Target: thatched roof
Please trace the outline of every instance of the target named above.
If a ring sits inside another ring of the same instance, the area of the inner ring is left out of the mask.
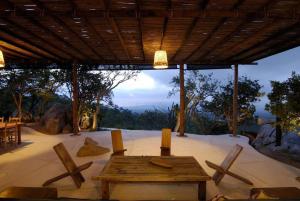
[[[218,65],[240,63],[251,63],[259,59],[296,47],[300,45],[300,0],[294,0],[154,0],[20,0],[0,0],[0,48],[4,53],[6,62],[28,63],[61,62],[67,63],[75,61],[79,63],[100,64],[152,64],[155,50],[162,49],[167,51],[170,64],[177,64],[181,63],[190,64]]]

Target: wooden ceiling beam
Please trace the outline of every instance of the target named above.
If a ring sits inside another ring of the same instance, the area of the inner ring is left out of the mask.
[[[199,57],[200,59],[204,59],[217,49],[217,48],[222,46],[226,43],[238,33],[248,24],[252,21],[252,16],[249,17],[249,18],[242,22],[230,33],[224,37],[221,41],[217,43],[211,48],[203,54],[202,53]],[[260,12],[264,10],[270,6],[270,5],[274,4],[280,0],[269,0],[269,1],[257,10],[257,12]],[[235,9],[239,7],[245,0],[241,0],[243,1],[238,1],[236,5],[235,5],[233,9]]]
[[[83,37],[78,36],[78,34],[69,27],[65,22],[55,15],[53,15],[50,11],[49,15],[53,20],[61,26],[65,28],[71,33],[80,41],[89,49],[95,54],[98,58],[103,59],[101,55],[99,55],[97,51],[94,50],[86,41],[81,38]],[[46,10],[46,6],[45,8],[44,3],[39,0],[31,0],[33,3],[37,5],[37,7],[41,9],[42,10]],[[91,59],[93,59],[89,56],[87,55],[85,56]]]
[[[39,56],[40,57],[44,57],[50,59],[58,60],[58,57],[55,56],[49,52],[42,49],[33,45],[24,38],[17,35],[16,34],[12,35],[9,31],[2,29],[0,31],[0,37],[2,41],[6,41],[5,42],[15,46]]]
[[[5,12],[1,11],[0,16],[13,16],[24,17],[24,16],[41,18],[50,16],[65,17],[73,17],[75,12],[77,17],[97,17],[102,19],[107,18],[137,18],[137,16],[141,18],[160,18],[164,17],[175,18],[195,18],[193,17],[218,19],[228,17],[228,18],[243,19],[248,18],[249,15],[253,15],[253,19],[267,19],[265,18],[274,19],[279,19],[292,20],[296,19],[300,17],[299,8],[294,9],[299,12],[289,12],[277,13],[273,12],[269,9],[264,9],[264,11],[259,12],[255,12],[244,10],[237,9],[233,10],[184,10],[172,9],[168,10],[150,9],[144,9],[139,11],[136,9],[129,9],[124,12],[124,10],[111,10],[107,11],[105,10],[85,11],[77,10],[70,12],[50,11],[46,9],[42,9],[41,13],[32,13],[24,12],[18,8],[14,11]]]
[[[64,44],[67,47],[74,50],[76,52],[83,58],[82,55],[86,56],[85,54],[69,43],[64,40],[58,35],[52,31],[48,28],[46,27],[35,18],[27,16],[24,17],[31,22],[34,25],[42,29],[52,36],[53,37]],[[11,8],[11,9],[16,8],[14,4],[8,0],[5,1],[10,4]],[[74,57],[73,55],[73,59],[80,60],[81,58],[75,55]],[[69,51],[68,53],[70,54]],[[65,50],[64,52],[66,52]]]
[[[14,51],[27,56],[35,58],[43,58],[38,55],[37,55],[33,52],[30,51],[32,50],[22,49],[24,48],[20,47],[19,46],[14,44],[14,42],[10,41],[5,41],[5,39],[0,37],[0,46]]]
[[[190,54],[183,60],[186,61],[188,60],[193,56],[205,45],[206,45],[209,41],[214,35],[226,22],[228,18],[226,17],[224,18],[222,18],[219,22],[203,42]],[[231,10],[236,10],[239,6],[243,4],[245,0],[239,0],[232,6]]]
[[[123,48],[128,59],[131,61],[131,59],[128,49],[124,40],[121,34],[118,26],[114,18],[107,18],[107,20],[112,28],[114,32],[117,36],[122,47]],[[103,2],[105,6],[106,13],[109,13],[111,8],[111,1],[107,0],[103,0]]]
[[[101,55],[96,51],[94,47],[89,44],[89,41],[87,41],[83,39],[84,43],[91,49],[93,53],[97,55],[97,56],[103,60],[105,60],[102,55]],[[99,40],[98,33],[93,29],[91,29],[91,28],[87,22],[87,21],[86,17],[82,17],[82,18],[85,22],[85,23],[90,30],[94,33],[98,40]],[[73,0],[68,0],[72,7],[74,13],[75,13],[76,13],[77,7],[77,6]],[[70,30],[72,30],[73,34],[74,34],[79,38],[81,38],[78,34],[70,28]],[[74,18],[76,15],[74,14]]]
[[[161,38],[160,45],[159,49],[161,50],[163,45],[163,43],[165,36],[165,32],[166,32],[169,19],[168,17],[164,17],[164,21],[161,34]],[[172,8],[172,1],[170,0],[168,0],[167,9],[167,10],[171,10]]]
[[[299,37],[299,34],[296,34],[298,35],[292,37],[288,36],[285,37],[288,39],[283,40],[283,42],[276,43],[275,40],[279,40],[285,35],[289,35],[289,32],[295,32],[295,30],[298,32],[300,32],[300,28],[299,30],[300,25],[300,21],[297,21],[292,25],[277,32],[261,42],[260,42],[245,50],[240,54],[238,56],[240,57],[234,56],[233,56],[229,59],[234,60],[243,60],[251,58],[261,54],[265,52],[268,52],[269,49],[276,49],[273,47],[281,47],[277,45],[280,45],[289,44],[290,41],[292,41],[298,37]],[[246,54],[260,47],[265,47],[249,55]],[[244,53],[244,56],[240,56],[243,55]]]
[[[1,18],[2,21],[6,21],[4,22],[7,23],[17,28],[23,32],[29,35],[34,36],[34,38],[35,38],[41,41],[49,46],[51,46],[54,50],[63,54],[68,58],[72,58],[74,56],[66,52],[62,51],[60,46],[59,48],[58,46],[51,43],[50,42],[50,41],[43,38],[34,32],[24,26],[20,25],[20,24],[13,21],[9,19],[5,18]],[[62,58],[59,54],[51,52],[51,53],[56,55],[57,57],[61,57],[61,59],[65,59],[66,58]]]
[[[295,36],[287,39],[275,45],[268,49],[261,50],[261,51],[257,53],[252,55],[252,56],[244,59],[251,61],[256,61],[266,57],[267,56],[272,56],[279,53],[289,50],[294,48],[299,47],[300,39],[299,41],[300,35],[300,34],[299,34]],[[280,47],[279,49],[277,48]]]
[[[181,43],[179,48],[178,48],[173,56],[170,60],[171,61],[175,61],[176,57],[181,51],[181,50],[183,47],[187,42],[190,38],[193,31],[194,31],[194,27],[195,29],[197,22],[198,24],[199,17],[194,17],[194,18],[191,24],[187,30],[183,39]],[[210,0],[203,0],[199,5],[199,9],[202,10],[206,10],[206,9],[208,5]]]
[[[143,36],[143,26],[141,20],[142,20],[139,16],[138,19],[138,27],[139,31],[140,43],[143,59],[144,62],[145,60],[145,53],[144,49]],[[140,3],[139,1],[141,0],[135,0],[136,6],[136,10],[137,8],[138,13],[140,13]]]
[[[26,55],[22,54],[19,52],[12,49],[7,48],[3,46],[2,45],[0,49],[3,51],[4,59],[5,59],[7,53],[11,55],[13,55],[17,57],[24,58],[30,58]]]
[[[51,58],[55,60],[59,60],[63,59],[60,55],[51,52],[44,47],[37,43],[38,42],[33,42],[17,34],[12,32],[9,30],[1,29],[0,32],[0,36],[7,39],[24,46],[25,47],[29,49],[33,52],[34,52],[38,55],[43,56],[49,58]],[[22,41],[23,44],[22,45],[20,41]],[[8,22],[7,20],[6,22]]]
[[[128,50],[124,40],[122,36],[121,35],[119,28],[114,18],[108,18],[108,21],[112,28],[113,28],[114,34],[115,32],[117,36],[121,44],[121,45],[125,52],[128,59],[131,60],[131,58]]]
[[[175,60],[177,56],[181,51],[183,47],[188,41],[190,39],[191,35],[195,28],[197,23],[198,23],[199,19],[197,16],[196,18],[194,18],[188,29],[187,29],[184,37],[179,47],[176,51],[175,53],[170,60],[171,61],[175,61]]]

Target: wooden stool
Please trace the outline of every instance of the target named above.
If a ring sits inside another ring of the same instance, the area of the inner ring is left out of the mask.
[[[112,156],[118,155],[120,156],[124,156],[124,152],[128,150],[126,149],[124,149],[123,144],[122,135],[121,130],[115,130],[111,131],[112,144],[113,148],[113,152]]]
[[[171,154],[171,129],[167,128],[163,128],[162,130],[162,134],[161,149],[161,156],[170,156]]]
[[[9,187],[0,192],[0,198],[15,198],[24,199],[28,198],[37,199],[56,199],[57,197],[57,189],[55,188],[34,187],[33,187]]]

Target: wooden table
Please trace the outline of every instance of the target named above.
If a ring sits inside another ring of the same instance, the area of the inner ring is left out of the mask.
[[[195,159],[194,157],[168,156],[114,156],[108,161],[106,165],[103,169],[99,176],[93,178],[96,179],[101,180],[102,199],[109,199],[109,183],[133,182],[150,183],[196,183],[198,186],[198,200],[206,200],[206,181],[211,179],[200,165]],[[150,163],[151,159],[162,159],[164,162],[173,166],[171,169],[169,169],[157,166]]]
[[[21,144],[21,127],[23,124],[24,123],[8,123],[6,124],[7,128],[12,128],[16,126],[16,124],[17,124],[17,128],[18,140],[18,144]],[[0,129],[4,129],[5,127],[5,123],[0,123]]]

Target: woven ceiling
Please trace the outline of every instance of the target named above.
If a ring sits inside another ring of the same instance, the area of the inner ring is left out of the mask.
[[[54,62],[62,62],[66,63],[75,61],[79,63],[104,64],[152,64],[154,52],[160,49],[167,50],[170,65],[182,63],[196,65],[218,65],[239,63],[244,64],[251,63],[255,61],[300,45],[300,0],[159,0],[19,0],[0,0],[0,48],[4,53],[6,62],[26,63],[43,62],[49,63]]]

